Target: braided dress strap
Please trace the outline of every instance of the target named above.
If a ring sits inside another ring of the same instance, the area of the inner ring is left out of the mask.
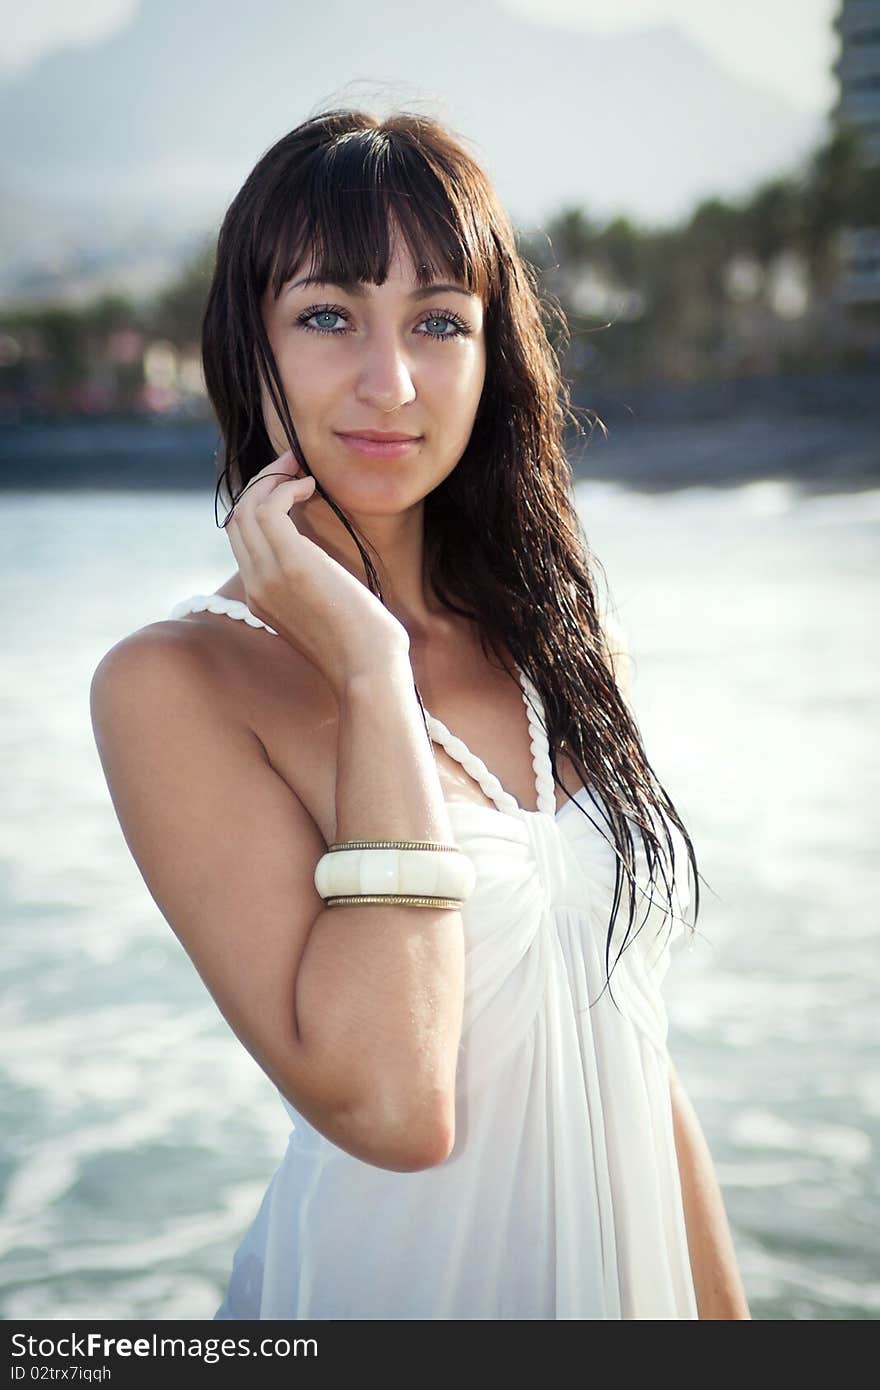
[[[521,814],[521,809],[515,798],[505,790],[498,778],[490,771],[482,760],[468,748],[466,744],[449,730],[442,722],[425,710],[429,731],[433,740],[441,745],[452,758],[459,762],[466,772],[476,781],[486,796],[493,801],[500,811],[513,815]]]
[[[551,816],[556,816],[556,799],[546,726],[546,717],[540,696],[535,686],[524,672],[520,671],[519,675],[530,730],[532,758],[536,784],[538,811]]]
[[[171,618],[180,618],[191,612],[199,612],[208,611],[225,615],[237,620],[241,620],[254,627],[262,627],[275,636],[279,634],[249,610],[246,604],[242,601],[215,594],[207,595],[197,594],[174,605],[170,613]]]

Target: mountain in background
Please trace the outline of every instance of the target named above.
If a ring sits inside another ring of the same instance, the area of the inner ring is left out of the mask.
[[[447,0],[438,8],[386,0],[358,9],[348,0],[293,7],[288,0],[146,0],[127,28],[90,46],[56,51],[0,84],[0,125],[8,133],[0,158],[0,292],[7,300],[52,278],[133,276],[147,293],[203,235],[216,229],[224,209],[256,160],[277,138],[309,115],[333,105],[401,106],[435,116],[452,127],[489,171],[517,226],[533,230],[564,206],[578,206],[599,220],[621,212],[654,224],[676,220],[704,195],[740,196],[765,177],[793,168],[823,136],[823,120],[803,115],[778,96],[728,72],[673,26],[654,27],[620,36],[543,26],[490,0]]]

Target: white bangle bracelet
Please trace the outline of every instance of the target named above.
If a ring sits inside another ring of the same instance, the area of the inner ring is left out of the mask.
[[[317,862],[314,877],[317,892],[332,906],[339,899],[366,901],[395,901],[424,899],[424,905],[434,906],[445,905],[456,907],[470,896],[475,886],[476,876],[472,861],[456,846],[414,841],[350,841],[330,848]]]

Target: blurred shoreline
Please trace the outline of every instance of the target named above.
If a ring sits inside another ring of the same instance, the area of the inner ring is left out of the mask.
[[[812,492],[860,491],[880,485],[880,372],[872,370],[725,381],[607,387],[572,392],[572,406],[588,438],[573,439],[570,456],[576,481],[603,481],[640,491],[667,491],[691,486],[730,487],[764,479],[787,479]],[[214,421],[160,416],[80,416],[4,423],[0,435],[0,490],[200,490],[215,487],[214,456],[220,437]],[[599,424],[589,431],[596,415],[607,430],[607,438]]]

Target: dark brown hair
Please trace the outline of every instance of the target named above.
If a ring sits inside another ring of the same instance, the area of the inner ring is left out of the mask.
[[[263,419],[259,381],[264,380],[297,461],[311,473],[298,441],[261,314],[261,300],[270,282],[275,298],[305,256],[311,258],[309,273],[329,282],[385,282],[393,223],[402,230],[416,266],[420,286],[449,273],[483,300],[487,358],[485,382],[469,442],[453,471],[424,499],[425,565],[435,591],[451,610],[477,622],[486,659],[507,652],[534,684],[544,703],[555,783],[558,751],[564,747],[613,837],[616,859],[615,890],[605,950],[606,984],[624,871],[629,885],[627,927],[614,961],[630,940],[638,894],[645,891],[638,881],[632,826],[640,830],[651,885],[659,867],[666,889],[665,921],[679,921],[671,822],[686,842],[694,928],[699,910],[698,870],[691,838],[646,757],[637,723],[620,694],[597,600],[590,550],[574,504],[572,473],[563,440],[567,423],[578,424],[544,316],[566,329],[563,311],[539,292],[537,273],[517,250],[515,234],[485,171],[453,134],[432,118],[401,111],[383,119],[361,110],[335,109],[309,119],[274,144],[260,159],[224,215],[203,325],[202,352],[205,381],[222,432],[215,500],[224,481],[233,505],[252,478],[276,456]],[[369,589],[383,599],[377,573],[355,528],[316,479],[316,487],[358,545]]]

